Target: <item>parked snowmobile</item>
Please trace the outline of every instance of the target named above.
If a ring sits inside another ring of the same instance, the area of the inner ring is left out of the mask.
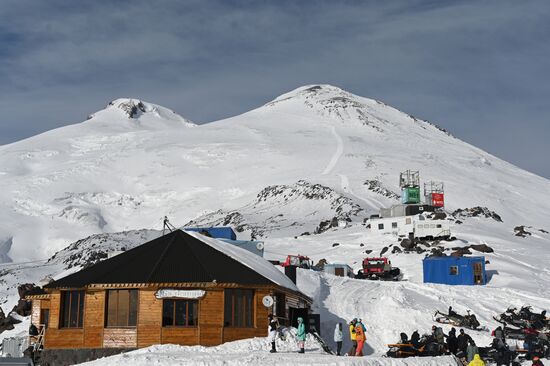
[[[539,335],[539,331],[533,328],[512,328],[505,325],[503,328],[504,334],[506,338],[520,340],[525,340],[527,337],[532,336],[536,337]]]
[[[452,310],[451,306],[447,315],[437,310],[434,315],[434,321],[444,324],[450,324],[459,327],[463,327],[468,328],[474,330],[487,330],[487,327],[481,327],[479,322],[474,314],[470,314],[469,309],[467,315],[462,316]]]
[[[516,308],[510,307],[503,313],[493,318],[497,321],[505,325],[509,325],[520,328],[532,328],[543,331],[550,331],[550,319],[546,317],[546,310],[540,313],[533,313],[530,306],[525,306],[520,309],[520,311],[516,313]]]
[[[511,350],[508,348],[499,350],[492,346],[487,347],[478,347],[479,354],[482,359],[486,362],[492,362],[496,363],[498,357],[500,352],[506,352],[506,356],[511,362],[515,362],[512,360],[516,360],[519,354],[517,351]]]

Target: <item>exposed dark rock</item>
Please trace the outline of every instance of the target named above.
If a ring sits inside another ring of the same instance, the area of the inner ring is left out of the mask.
[[[473,253],[469,250],[469,247],[462,247],[464,248],[459,248],[452,253],[451,252],[451,256],[460,257],[461,257],[464,255],[469,255]]]
[[[539,229],[540,232],[547,234],[549,234],[549,232],[543,229]]]
[[[456,219],[455,224],[463,224],[463,222],[459,220],[457,220]]]
[[[366,255],[367,254],[370,254],[374,251],[369,249],[367,250],[365,250]]]
[[[324,259],[320,259],[316,265],[314,267],[320,270],[323,270],[325,265],[328,263],[326,259],[322,258]]]
[[[526,237],[532,235],[531,233],[526,230],[524,225],[522,225],[514,228],[515,236],[524,237]]]
[[[340,245],[339,243],[334,243],[333,242],[332,247],[336,247]]]
[[[386,197],[398,200],[400,199],[400,195],[399,195],[392,191],[384,187],[383,186],[380,181],[376,180],[366,180],[363,185],[366,185],[368,190],[372,191]]]
[[[439,257],[446,256],[441,248],[437,247],[439,248],[433,248],[432,247],[430,256],[433,257]]]
[[[401,241],[400,246],[404,248],[406,251],[411,250],[416,246],[415,242],[409,239],[406,238]]]
[[[393,254],[397,253],[401,253],[402,251],[400,247],[396,246],[394,246],[391,252]]]
[[[332,228],[337,227],[338,227],[338,219],[336,218],[334,218],[330,220],[321,221],[319,225],[315,230],[314,232],[315,234],[319,234],[324,232]]]
[[[301,234],[299,235],[301,236],[307,236],[311,235],[310,232],[305,232]]]
[[[455,210],[451,215],[455,218],[481,217],[491,218],[498,222],[502,222],[501,216],[485,207],[476,206],[476,207],[460,209]]]
[[[364,247],[365,244],[364,243],[360,243],[360,247]]]
[[[381,250],[380,255],[381,256],[388,251],[389,248],[387,246],[385,247]]]
[[[477,251],[485,253],[492,253],[495,251],[491,247],[485,244],[472,244],[474,245],[470,245],[470,248]]]
[[[137,115],[139,111],[143,112],[147,112],[145,106],[142,101],[128,100],[128,101],[120,103],[117,107],[122,110],[127,114],[129,118],[133,118]],[[109,103],[109,105],[114,105],[114,101]]]
[[[443,220],[447,218],[447,214],[444,212],[436,212],[430,217],[434,220]]]

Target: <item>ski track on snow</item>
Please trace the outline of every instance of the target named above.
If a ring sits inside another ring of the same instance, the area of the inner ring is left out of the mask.
[[[337,132],[335,127],[333,125],[331,128],[331,132],[335,138],[337,143],[337,147],[335,152],[331,158],[331,159],[322,173],[322,175],[326,175],[332,172],[338,161],[342,155],[344,150],[344,145],[343,141],[341,137]]]
[[[383,207],[383,205],[379,202],[373,199],[356,195],[352,189],[351,190],[349,179],[346,175],[342,174],[337,174],[340,178],[341,184],[341,189],[346,193],[365,203],[370,207],[375,208]]]

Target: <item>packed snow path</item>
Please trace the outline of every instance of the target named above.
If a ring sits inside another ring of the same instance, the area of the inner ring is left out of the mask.
[[[316,343],[311,342],[309,347],[306,341],[306,354],[297,354],[295,343],[278,341],[278,353],[273,354],[269,353],[266,338],[255,338],[228,343],[215,347],[166,345],[160,346],[153,346],[143,349],[90,362],[82,365],[95,366],[128,365],[139,366],[214,365],[272,365],[276,366],[289,365],[300,365],[385,366],[457,366],[458,364],[453,357],[395,359],[379,357],[340,357],[326,354],[321,351]]]
[[[322,175],[326,175],[332,172],[338,161],[342,155],[344,150],[344,145],[343,141],[341,137],[337,132],[335,126],[331,126],[331,131],[336,140],[337,144],[337,146],[336,150],[331,158],[331,159],[322,173]]]

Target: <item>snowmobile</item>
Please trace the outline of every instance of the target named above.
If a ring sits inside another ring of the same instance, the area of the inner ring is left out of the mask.
[[[536,329],[541,330],[546,328],[550,330],[550,318],[546,318],[546,309],[540,313],[535,313],[532,311],[530,306],[523,306],[518,313],[518,316],[522,319],[524,319],[530,322],[532,326]]]
[[[452,307],[450,307],[448,314],[443,313],[437,310],[434,315],[434,321],[444,324],[450,324],[459,327],[464,327],[472,330],[483,331],[489,330],[485,327],[481,327],[479,322],[474,314],[470,314],[470,312],[468,309],[468,314],[463,316],[456,313],[457,312],[452,311]]]
[[[532,328],[543,331],[550,331],[550,320],[546,316],[546,310],[539,314],[531,312],[531,306],[525,306],[520,309],[520,311],[516,313],[516,308],[510,307],[503,313],[493,318],[497,321],[505,325],[509,325],[514,326],[520,328]]]
[[[513,328],[509,327],[505,324],[503,328],[504,334],[506,338],[520,340],[525,340],[527,337],[532,336],[536,337],[539,335],[539,331],[533,328]]]
[[[359,270],[355,278],[363,279],[376,280],[384,280],[397,281],[401,279],[402,275],[400,269],[392,266],[390,261],[385,257],[377,257],[373,258],[365,258],[363,261],[363,269]]]
[[[480,356],[487,364],[491,364],[496,363],[498,357],[499,351],[492,347],[478,347],[478,351]],[[510,360],[512,366],[522,366],[518,358],[520,352],[510,350],[506,350],[507,354],[506,358]],[[464,358],[465,365],[467,365],[467,362]]]

